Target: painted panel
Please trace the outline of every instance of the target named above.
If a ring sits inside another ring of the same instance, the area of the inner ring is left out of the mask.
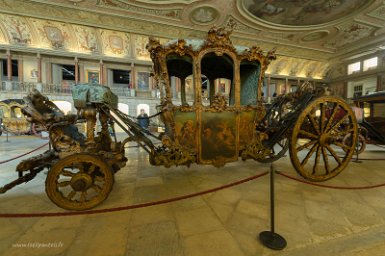
[[[236,112],[219,112],[215,113],[211,112],[203,112],[202,116],[200,132],[200,153],[199,158],[202,163],[217,163],[220,165],[237,159],[238,155],[237,149],[236,124]]]
[[[180,146],[184,149],[191,151],[195,151],[197,143],[196,145],[197,140],[196,131],[197,127],[196,116],[195,112],[184,112],[176,111],[174,116],[175,126],[175,139]]]

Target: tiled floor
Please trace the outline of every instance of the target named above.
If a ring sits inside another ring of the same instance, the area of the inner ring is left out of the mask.
[[[346,256],[385,255],[385,187],[363,190],[338,190],[311,186],[276,175],[276,232],[285,237],[289,245],[282,251],[273,251],[263,246],[257,238],[259,233],[270,228],[269,205],[269,176],[265,176],[234,187],[201,196],[170,203],[143,208],[109,213],[60,217],[0,218],[0,255],[127,255],[131,256],[176,255],[196,256],[205,255],[231,256],[244,255],[342,255]],[[221,186],[269,170],[269,165],[251,161],[231,163],[220,169],[209,166],[174,167],[168,168],[150,166],[146,153],[138,148],[131,148],[126,152],[129,159],[126,167],[116,174],[114,187],[107,200],[95,209],[101,209],[160,200],[188,194]],[[42,172],[33,181],[23,184],[0,196],[0,213],[64,212],[50,201],[43,190],[46,173]],[[348,186],[365,186],[385,182],[385,161],[366,161],[351,164],[337,177],[322,184]],[[5,136],[0,136],[0,161],[22,154],[48,141],[31,137],[9,137],[10,142],[6,142]],[[0,186],[18,176],[14,171],[19,159],[0,165]],[[274,163],[276,169],[298,178],[287,156]],[[362,156],[366,158],[385,158],[385,149],[371,145]],[[23,158],[43,152],[42,149]]]

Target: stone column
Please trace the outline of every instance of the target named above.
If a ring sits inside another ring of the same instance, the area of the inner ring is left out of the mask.
[[[24,82],[23,66],[23,59],[18,59],[18,81],[22,83],[23,82]]]
[[[46,84],[48,84],[52,83],[52,64],[49,60],[46,64]]]
[[[74,60],[75,64],[75,84],[78,84],[79,82],[79,62],[77,57],[76,56]]]
[[[6,52],[7,58],[7,77],[8,81],[12,81],[12,56],[10,50],[7,50],[7,54]]]
[[[40,53],[37,53],[37,78],[36,89],[40,91],[41,93],[42,89],[42,59]]]
[[[82,83],[86,82],[86,83],[89,81],[85,81],[85,75],[84,68],[84,64],[78,64],[79,66],[80,71],[79,72],[79,82]]]
[[[131,71],[130,88],[130,96],[134,97],[135,95],[136,82],[135,79],[136,79],[134,63],[132,61],[131,66]]]
[[[7,81],[5,83],[6,90],[12,91],[13,87],[12,89],[12,56],[10,50],[8,49],[6,53],[7,59]]]
[[[37,53],[37,83],[42,83],[42,59],[40,53]]]

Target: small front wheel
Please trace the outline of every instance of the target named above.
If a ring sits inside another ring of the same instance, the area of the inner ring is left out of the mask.
[[[75,154],[66,157],[56,162],[48,173],[46,180],[46,192],[51,201],[60,207],[69,210],[84,210],[92,208],[96,206],[106,199],[112,188],[114,180],[113,173],[111,169],[103,159],[97,156],[88,154]]]
[[[356,143],[354,149],[356,154],[360,154],[365,151],[366,145],[366,141],[364,136],[360,135],[358,137],[358,146]],[[347,146],[348,146],[352,143],[351,140],[351,134],[347,134],[343,139],[342,143]],[[345,151],[345,148],[344,149]]]

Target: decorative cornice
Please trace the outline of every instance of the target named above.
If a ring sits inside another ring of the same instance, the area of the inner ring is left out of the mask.
[[[155,8],[149,8],[143,7],[128,3],[129,2],[124,2],[116,0],[98,0],[97,4],[96,5],[100,7],[106,8],[114,10],[122,10],[122,9],[133,12],[157,16],[162,16],[160,17],[179,20],[181,20],[182,8],[172,8],[174,9],[166,8],[167,9],[161,8],[163,9]]]

